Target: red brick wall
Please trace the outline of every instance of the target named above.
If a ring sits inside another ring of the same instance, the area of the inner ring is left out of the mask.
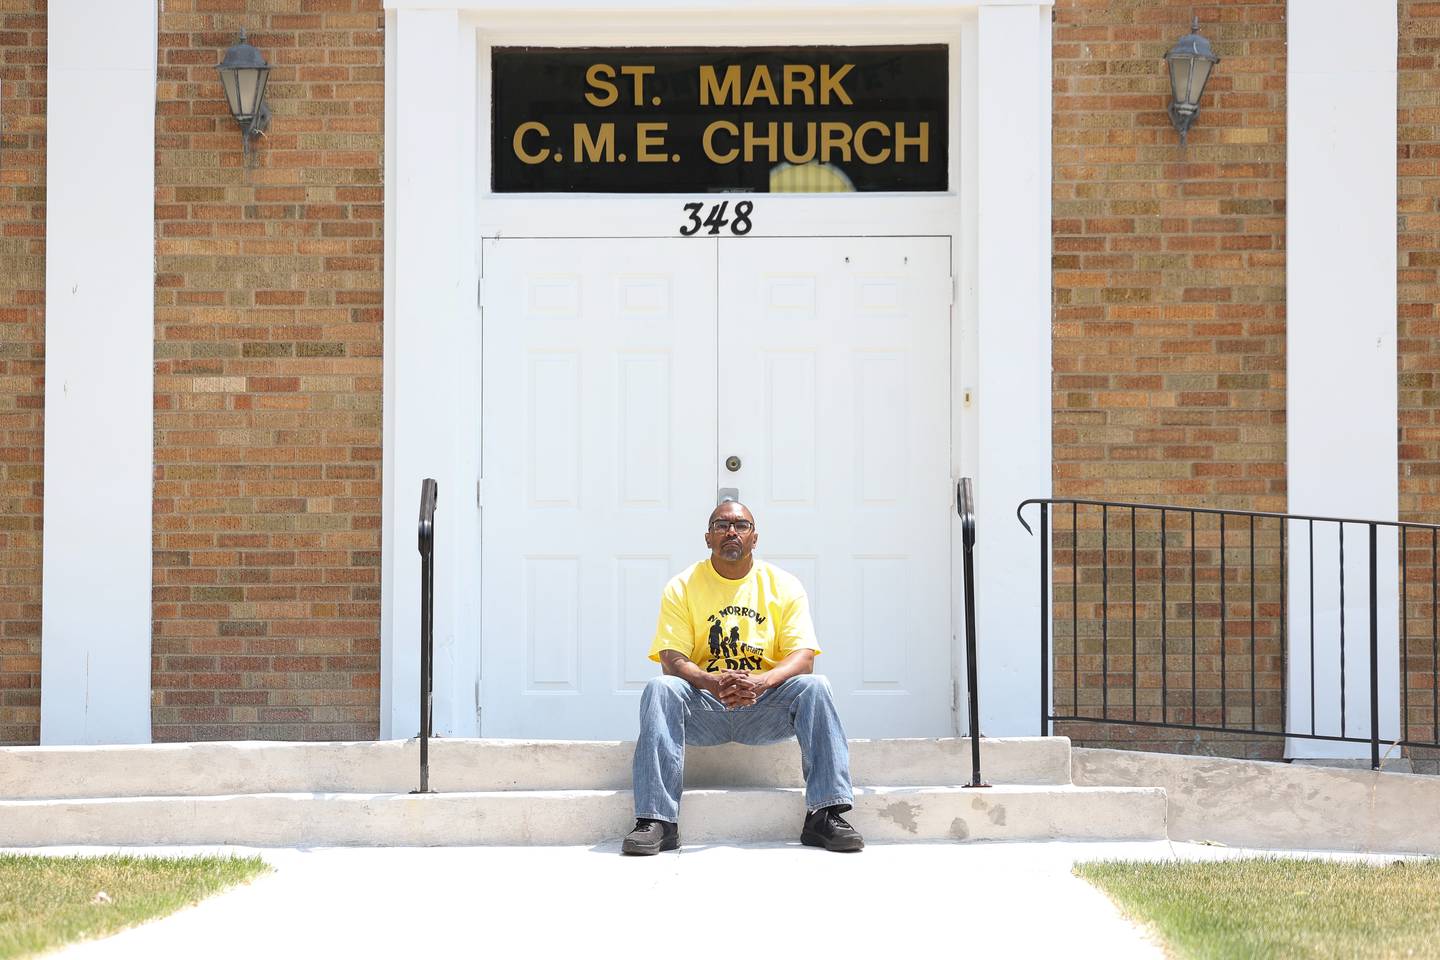
[[[0,0],[0,744],[29,744],[39,742],[39,706],[44,363],[46,64],[46,6],[43,0]]]
[[[1172,0],[1057,0],[1054,29],[1054,496],[1267,510],[1285,508],[1285,218],[1285,0],[1241,0],[1196,5]],[[1112,661],[1102,664],[1099,520],[1080,534],[1079,644],[1082,713],[1098,712],[1101,670],[1108,670],[1129,717],[1133,668],[1139,717],[1157,719],[1160,697],[1158,532],[1142,515],[1138,549],[1136,664],[1130,661],[1129,517],[1118,517],[1111,560],[1125,571],[1111,593]],[[1193,11],[1222,61],[1213,76],[1185,150],[1165,113],[1170,91],[1161,56],[1188,28]],[[1278,720],[1282,663],[1277,636],[1278,582],[1262,558],[1257,578],[1257,715]],[[1197,582],[1198,716],[1219,718],[1220,702],[1218,554]],[[1226,597],[1232,620],[1227,637],[1227,716],[1249,715],[1248,579],[1232,567]],[[1278,742],[1227,743],[1131,728],[1072,725],[1061,731],[1088,741],[1123,740],[1154,748],[1274,755]],[[1070,533],[1056,527],[1056,648],[1060,668],[1070,670]],[[1184,638],[1184,648],[1169,647],[1172,667],[1189,671],[1189,612],[1186,575],[1178,599],[1172,591],[1166,616]],[[1057,705],[1074,702],[1069,674],[1056,678]],[[1172,539],[1169,547],[1188,563],[1188,541]],[[1226,546],[1248,558],[1248,542],[1232,536]]]
[[[378,735],[381,448],[383,16],[379,0],[166,0],[160,19],[156,189],[156,395],[153,718],[155,740],[230,739],[365,739]],[[226,107],[214,68],[243,25],[272,66],[267,97],[275,116],[249,170],[242,169],[242,138]]]
[[[1398,108],[1398,241],[1399,453],[1400,519],[1440,524],[1440,309],[1440,120],[1440,3],[1403,0],[1400,4]],[[1409,716],[1410,734],[1417,738],[1432,738],[1435,731],[1432,608],[1435,598],[1430,581],[1430,546],[1423,534],[1412,548],[1407,609],[1412,643],[1407,671],[1413,691]],[[1440,773],[1434,751],[1416,757],[1416,768]]]

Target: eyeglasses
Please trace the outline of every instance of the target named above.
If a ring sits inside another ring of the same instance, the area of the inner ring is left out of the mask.
[[[717,519],[710,522],[709,529],[713,533],[723,533],[731,529],[740,534],[747,534],[755,528],[753,522],[744,519],[734,520]]]

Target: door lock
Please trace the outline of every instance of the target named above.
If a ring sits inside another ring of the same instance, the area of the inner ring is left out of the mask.
[[[731,472],[736,472],[742,467],[742,460],[737,456],[732,455],[726,458],[725,463],[726,468]]]

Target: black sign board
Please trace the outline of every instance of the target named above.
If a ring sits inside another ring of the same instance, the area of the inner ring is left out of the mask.
[[[948,58],[944,44],[849,47],[609,48],[494,48],[493,53],[493,189],[497,192],[608,192],[631,193],[762,192],[777,190],[939,191],[947,190]]]

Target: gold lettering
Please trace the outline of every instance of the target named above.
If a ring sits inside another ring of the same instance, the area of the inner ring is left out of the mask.
[[[814,92],[812,87],[815,77],[815,71],[813,67],[806,65],[784,65],[783,70],[783,100],[785,105],[790,105],[794,102],[794,97],[797,93],[803,96],[803,104],[808,105],[814,105]]]
[[[885,162],[890,157],[891,151],[887,146],[874,155],[865,148],[864,139],[867,133],[873,130],[885,135],[889,132],[886,124],[878,121],[869,121],[861,124],[856,130],[853,139],[855,153],[862,163],[873,165]]]
[[[773,106],[779,106],[779,99],[773,85],[768,68],[761,66],[755,68],[742,104],[746,106],[752,105],[757,98],[764,98]]]
[[[734,137],[739,135],[739,131],[734,123],[727,121],[717,121],[707,126],[702,137],[702,148],[708,158],[713,162],[721,164],[727,164],[733,162],[738,156],[740,151],[735,147],[721,154],[715,150],[713,142],[714,135],[718,131],[723,131]]]
[[[767,149],[767,161],[773,163],[777,160],[778,145],[777,122],[770,122],[765,124],[768,134],[764,137],[757,136],[755,132],[756,124],[747,121],[744,126],[744,158],[747,163],[753,161],[756,147],[763,146]]]
[[[621,66],[620,73],[632,77],[633,103],[636,107],[644,105],[643,77],[647,75],[653,75],[655,71],[654,66]]]
[[[714,66],[699,66],[700,88],[700,105],[722,104],[737,105],[739,101],[740,85],[740,69],[738,65],[731,65],[725,69],[723,81],[718,80]]]
[[[615,157],[615,123],[606,122],[599,125],[598,138],[592,138],[588,123],[574,123],[572,156],[575,163],[596,162],[613,162]]]
[[[636,123],[637,151],[637,161],[642,163],[653,162],[664,162],[669,160],[668,153],[664,151],[665,140],[663,135],[668,127],[668,123],[660,122],[656,123]],[[651,152],[653,148],[660,152]]]
[[[895,136],[895,156],[897,162],[905,162],[906,146],[918,146],[920,162],[925,163],[929,161],[929,122],[923,122],[919,123],[919,134],[913,137],[905,137],[905,122],[896,123]]]
[[[814,159],[816,152],[816,125],[814,121],[805,123],[806,138],[805,147],[803,154],[795,150],[793,134],[797,124],[788,122],[784,124],[784,158],[786,162],[797,165],[807,163]]]
[[[533,131],[544,137],[549,137],[549,130],[543,123],[531,121],[520,124],[517,128],[513,138],[513,148],[517,157],[524,163],[533,165],[543,161],[550,155],[550,150],[544,146],[534,153],[527,151],[523,139],[527,133]]]
[[[820,126],[821,134],[820,163],[832,163],[831,154],[832,149],[841,155],[846,162],[851,161],[851,139],[852,133],[848,124],[841,122],[822,122]]]
[[[615,76],[614,68],[605,64],[594,64],[587,69],[586,80],[591,87],[604,92],[599,94],[587,92],[584,98],[592,105],[598,107],[607,107],[615,103],[618,97],[618,90],[615,84],[611,82]]]
[[[853,68],[854,64],[844,64],[832,76],[830,64],[823,64],[820,71],[820,100],[822,105],[829,105],[832,91],[839,102],[848,105],[852,105],[853,101],[840,84],[843,79]]]

